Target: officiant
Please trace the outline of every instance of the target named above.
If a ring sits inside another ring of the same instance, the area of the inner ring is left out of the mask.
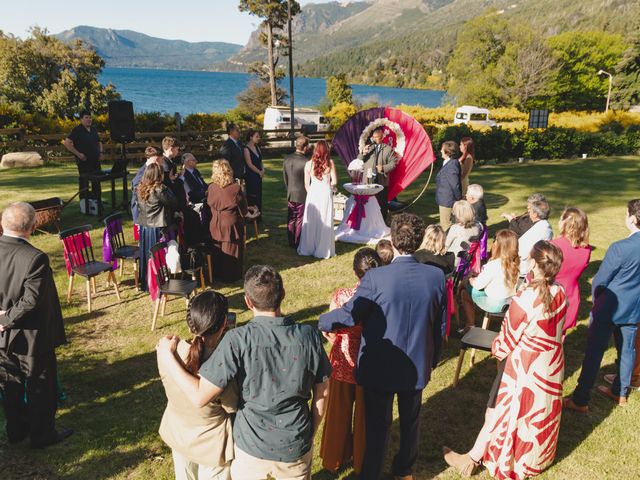
[[[364,175],[366,176],[370,169],[373,175],[371,181],[383,186],[383,190],[376,195],[381,211],[383,217],[386,222],[388,209],[388,192],[389,174],[395,169],[398,160],[397,155],[393,148],[389,145],[383,142],[384,136],[384,128],[378,128],[373,131],[371,138],[372,143],[365,146],[360,152],[358,156],[364,163]]]

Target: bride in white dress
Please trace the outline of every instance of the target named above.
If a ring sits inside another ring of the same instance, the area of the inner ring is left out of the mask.
[[[330,157],[330,150],[326,141],[322,140],[315,147],[311,160],[305,164],[305,187],[307,191],[301,234],[298,250],[298,255],[311,256],[318,258],[329,258],[335,256],[335,236],[333,224],[333,200],[332,189],[337,183],[337,175],[334,163]]]

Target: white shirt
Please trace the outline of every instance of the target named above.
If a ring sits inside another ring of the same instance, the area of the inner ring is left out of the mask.
[[[484,290],[487,297],[498,300],[510,298],[512,296],[516,293],[515,286],[509,289],[505,284],[505,275],[502,267],[502,263],[500,259],[493,260],[490,260],[482,269],[479,275],[475,278],[473,286],[476,290]]]
[[[527,272],[528,263],[527,259],[533,247],[538,241],[543,240],[550,241],[553,237],[553,232],[551,226],[547,220],[539,220],[526,232],[519,238],[519,254],[521,261],[520,274],[524,276]]]

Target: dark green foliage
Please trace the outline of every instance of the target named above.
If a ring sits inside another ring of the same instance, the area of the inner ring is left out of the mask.
[[[612,106],[615,108],[627,109],[635,105],[640,105],[640,23],[636,26],[631,45],[616,68],[616,73],[613,84],[613,99]]]
[[[36,27],[31,30],[31,36],[25,40],[5,35],[0,30],[0,102],[13,105],[25,112],[52,116],[71,117],[83,109],[88,108],[98,114],[106,112],[107,101],[120,98],[113,85],[104,86],[99,83],[98,76],[104,66],[104,61],[95,51],[79,40],[69,45],[49,35],[46,31]]]

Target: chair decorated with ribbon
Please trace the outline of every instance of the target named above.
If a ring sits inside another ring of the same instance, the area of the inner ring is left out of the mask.
[[[96,295],[96,286],[95,277],[103,273],[107,273],[107,277],[108,283],[112,283],[118,300],[121,300],[112,264],[95,260],[90,235],[91,225],[86,225],[62,231],[59,235],[64,247],[64,257],[69,277],[69,283],[67,295],[67,301],[70,302],[72,293],[75,274],[86,278],[86,287],[88,312],[92,312],[92,294]]]
[[[104,218],[105,229],[103,235],[103,260],[106,262],[113,262],[114,268],[118,268],[118,259],[119,261],[119,273],[120,279],[122,279],[124,268],[124,261],[127,259],[133,261],[134,278],[136,290],[139,288],[138,279],[139,246],[130,246],[126,244],[123,230],[122,215],[119,211]]]
[[[163,317],[165,312],[167,298],[171,295],[184,297],[188,306],[189,297],[197,290],[197,281],[193,280],[177,279],[171,279],[170,272],[166,260],[166,251],[168,246],[166,242],[161,242],[151,247],[148,269],[148,275],[149,291],[152,299],[155,303],[152,321],[151,330],[155,330],[158,315],[159,311]]]

